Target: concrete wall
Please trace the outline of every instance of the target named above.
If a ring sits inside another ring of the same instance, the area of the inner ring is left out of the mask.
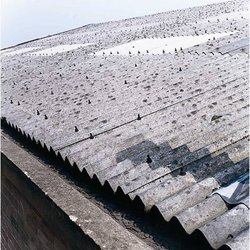
[[[1,161],[2,170],[1,181],[1,202],[2,206],[1,215],[2,221],[1,234],[2,232],[1,246],[3,250],[14,250],[19,249],[23,250],[32,249],[58,249],[62,250],[67,249],[100,249],[97,245],[77,227],[61,209],[55,205],[53,201],[47,196],[19,169],[2,154]]]

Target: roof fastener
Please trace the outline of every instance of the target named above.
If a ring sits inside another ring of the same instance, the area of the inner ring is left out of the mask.
[[[219,119],[223,116],[221,115],[213,115],[211,119],[211,121],[214,121]]]
[[[79,131],[76,125],[75,127],[75,132],[78,132]]]
[[[182,71],[182,69],[183,68],[179,67],[179,71]]]
[[[51,91],[51,95],[55,94],[53,92],[53,91]]]
[[[40,115],[40,113],[37,109],[37,115]]]
[[[18,100],[18,105],[20,105],[20,102]]]
[[[93,139],[94,139],[94,137],[92,133],[90,133],[90,137],[88,138]]]
[[[138,114],[137,119],[137,120],[141,120],[141,118],[140,114]]]
[[[91,102],[92,101],[88,100],[88,104],[91,104]]]
[[[147,163],[151,163],[152,161],[151,157],[148,155],[147,156],[147,160],[146,161]]]
[[[180,175],[183,176],[186,174],[182,166],[180,169]]]
[[[127,81],[125,80],[124,84],[127,84]]]
[[[46,121],[48,118],[46,114],[44,116]]]
[[[137,67],[137,64],[135,64],[135,67]]]
[[[11,99],[10,103],[13,104],[13,101]]]

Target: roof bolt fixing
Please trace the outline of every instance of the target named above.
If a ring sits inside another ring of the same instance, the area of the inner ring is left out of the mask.
[[[186,174],[182,166],[180,169],[180,175],[183,176]]]
[[[147,154],[147,158],[146,162],[148,163],[152,163],[152,160],[150,156],[148,155]]]

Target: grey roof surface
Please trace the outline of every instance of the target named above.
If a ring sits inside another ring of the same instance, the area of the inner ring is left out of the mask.
[[[247,1],[229,1],[229,2],[106,23],[94,24],[15,47],[10,52],[37,47],[48,48],[62,44],[74,44],[93,43],[92,45],[53,55],[32,55],[33,51],[14,54],[2,51],[2,116],[11,124],[30,137],[58,154],[72,165],[76,164],[79,169],[114,191],[123,193],[136,203],[144,204],[145,210],[168,221],[177,220],[188,234],[201,234],[213,248],[217,249],[223,246],[232,249],[248,250],[248,207],[242,202],[233,206],[228,205],[218,194],[211,195],[214,191],[232,183],[249,170],[249,140],[248,65],[248,19],[240,14],[247,10]],[[184,49],[177,48],[177,52],[154,54],[142,52],[132,55],[106,54],[101,56],[92,53],[108,48],[139,39],[191,35],[195,37],[206,34],[220,33],[229,32],[226,36]]]

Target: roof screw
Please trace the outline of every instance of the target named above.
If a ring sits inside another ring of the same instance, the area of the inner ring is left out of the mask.
[[[88,100],[88,104],[91,104],[91,102],[92,101]]]
[[[127,84],[127,81],[125,80],[124,84]]]
[[[86,76],[86,79],[88,79],[88,76]]]
[[[13,101],[11,99],[10,103],[13,104]]]
[[[165,54],[165,50],[163,50],[162,53]]]
[[[119,54],[119,51],[117,51],[117,54]]]
[[[135,67],[137,67],[137,64],[135,64]]]
[[[37,109],[37,115],[40,115],[40,113]]]
[[[179,69],[180,73],[182,70],[182,68],[180,66]]]
[[[175,47],[175,52],[177,52],[177,49]]]
[[[182,166],[180,169],[180,175],[183,176],[186,174]]]
[[[140,114],[138,114],[137,119],[137,120],[141,120],[141,118]]]
[[[129,53],[130,54],[131,54],[130,50]]]
[[[147,158],[146,162],[148,163],[152,163],[152,160],[150,156],[148,155],[147,154]]]
[[[46,121],[48,118],[46,114],[44,116]]]
[[[92,133],[90,133],[90,137],[88,138],[93,139],[94,139],[94,137]]]
[[[20,105],[20,102],[18,100],[18,105]]]
[[[103,55],[105,55],[105,52],[103,52]]]
[[[138,49],[138,54],[140,54],[140,51]]]
[[[76,125],[75,127],[75,132],[78,132],[79,131]]]
[[[146,53],[149,53],[148,49],[147,51],[146,49]]]
[[[181,46],[180,48],[181,52],[183,50]]]
[[[53,91],[51,91],[51,95],[55,94],[53,92]]]

